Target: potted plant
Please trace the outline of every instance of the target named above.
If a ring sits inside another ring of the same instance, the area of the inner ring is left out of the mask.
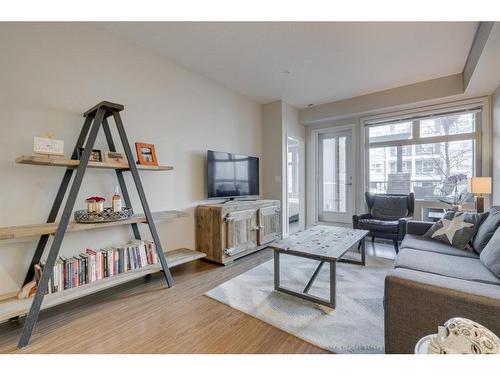
[[[468,193],[466,188],[462,187],[460,190],[460,186],[467,180],[467,175],[464,174],[450,175],[445,181],[444,186],[452,186],[452,192],[444,198],[437,198],[438,200],[451,206],[452,210],[457,211],[461,211],[463,205],[470,197],[470,193]],[[440,190],[444,193],[444,187]]]

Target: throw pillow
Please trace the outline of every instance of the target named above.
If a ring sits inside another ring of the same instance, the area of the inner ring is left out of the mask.
[[[490,209],[488,216],[485,219],[480,225],[476,235],[472,243],[473,248],[478,254],[482,254],[481,253],[498,228],[500,227],[500,206],[495,206]]]
[[[478,229],[481,219],[481,215],[477,214],[452,211],[449,211],[425,233],[424,236],[431,239],[436,240],[460,249],[464,249],[476,233]]]
[[[498,277],[500,278],[500,227],[495,232],[492,237],[488,243],[481,252],[480,257],[481,262],[492,272]]]

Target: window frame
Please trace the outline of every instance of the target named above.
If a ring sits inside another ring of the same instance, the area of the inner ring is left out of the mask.
[[[423,108],[403,111],[392,114],[381,114],[360,119],[361,134],[365,135],[361,137],[362,147],[362,167],[363,183],[365,191],[369,191],[370,187],[369,170],[370,163],[369,158],[369,149],[374,148],[407,146],[425,144],[471,140],[475,141],[475,159],[473,162],[473,176],[481,176],[484,170],[483,161],[483,130],[485,127],[484,121],[488,119],[484,112],[488,110],[487,103],[484,99],[480,99],[465,101],[460,104],[446,104],[438,105],[425,109]],[[472,111],[476,112],[475,125],[475,131],[467,133],[447,135],[443,135],[420,137],[420,128],[419,124],[420,120]],[[408,122],[410,119],[413,123],[412,134],[412,139],[406,140],[396,140],[381,142],[370,143],[369,136],[369,129],[373,126],[398,122]],[[436,201],[431,199],[416,199],[420,201]]]

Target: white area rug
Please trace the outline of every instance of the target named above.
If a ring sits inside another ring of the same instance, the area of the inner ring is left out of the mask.
[[[259,319],[315,345],[335,353],[384,353],[384,315],[383,306],[384,280],[388,270],[392,269],[394,261],[375,257],[367,257],[367,266],[363,266],[341,263],[337,263],[337,298],[335,310],[282,293],[273,291],[273,260],[269,261],[226,282],[206,293],[210,297]],[[317,261],[285,255],[281,257],[281,285],[292,290],[302,290],[318,265]],[[329,266],[325,264],[309,293],[328,299],[329,283]]]

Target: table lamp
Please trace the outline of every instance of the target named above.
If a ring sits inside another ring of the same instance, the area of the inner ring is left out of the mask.
[[[484,199],[483,194],[491,194],[492,186],[492,182],[491,177],[472,177],[470,181],[470,189],[472,193],[476,194],[476,209],[478,213],[484,212]]]

